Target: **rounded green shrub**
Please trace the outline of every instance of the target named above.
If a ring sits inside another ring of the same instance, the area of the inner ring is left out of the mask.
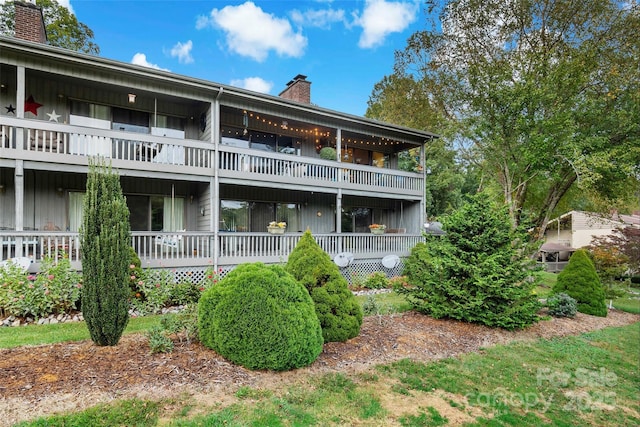
[[[565,293],[559,293],[551,296],[547,299],[546,304],[548,311],[551,316],[558,317],[575,317],[577,310],[577,303],[575,299]]]
[[[605,292],[594,265],[589,256],[587,251],[583,249],[578,249],[571,257],[567,265],[558,275],[556,283],[553,288],[553,293],[566,293],[577,301],[577,310],[582,313],[603,317],[607,317],[607,309],[605,301]]]
[[[285,269],[304,285],[314,302],[316,314],[321,324],[324,342],[343,342],[358,335],[361,327],[363,316],[362,310],[353,293],[349,290],[347,281],[340,272],[338,267],[316,242],[308,229],[289,256]]]
[[[314,310],[314,304],[305,288],[280,266],[266,266],[261,263],[239,265],[216,285],[205,291],[198,302],[198,323],[201,342],[232,362],[250,369],[288,370],[309,365],[315,360],[322,350],[323,340],[320,324]]]
[[[337,152],[335,148],[329,147],[324,147],[320,150],[319,154],[321,159],[328,160],[336,160],[337,158]]]

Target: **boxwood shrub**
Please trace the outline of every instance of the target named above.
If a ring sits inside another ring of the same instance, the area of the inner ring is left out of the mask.
[[[261,263],[251,263],[238,266],[216,285],[205,291],[198,302],[198,323],[201,342],[232,362],[250,369],[288,370],[309,365],[315,360],[322,350],[323,341],[321,327],[314,310],[314,304],[306,289],[280,266],[267,266]]]

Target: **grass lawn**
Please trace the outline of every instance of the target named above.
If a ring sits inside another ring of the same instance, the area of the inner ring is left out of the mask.
[[[0,328],[0,348],[9,348],[26,345],[30,345],[51,344],[61,342],[89,340],[90,336],[88,330],[84,322],[66,322],[52,325],[32,325],[17,327],[4,327]],[[125,330],[124,334],[143,332],[160,323],[161,316],[147,316],[143,317],[131,318]]]
[[[429,363],[420,363],[404,360],[365,371],[311,375],[267,388],[240,387],[233,395],[214,403],[189,395],[163,400],[124,400],[94,407],[81,412],[65,414],[20,424],[20,426],[223,426],[408,426],[438,426],[452,423],[470,426],[621,426],[640,425],[640,405],[638,401],[640,337],[640,323],[623,327],[611,328],[578,336],[492,347],[479,352]]]

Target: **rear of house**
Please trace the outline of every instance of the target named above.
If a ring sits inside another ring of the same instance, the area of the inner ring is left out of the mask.
[[[43,42],[0,36],[0,261],[15,257],[29,257],[33,262],[29,269],[36,272],[44,256],[69,256],[74,266],[80,270],[82,258],[78,237],[89,157],[102,156],[118,171],[131,214],[132,244],[146,268],[174,268],[178,274],[201,274],[208,266],[227,270],[242,262],[283,263],[303,232],[309,228],[322,248],[332,257],[349,252],[351,272],[363,274],[384,269],[380,260],[389,255],[405,256],[420,239],[425,216],[423,167],[403,171],[403,161],[424,165],[424,145],[437,135],[324,109],[311,104],[311,83],[303,74],[293,78],[278,97],[48,46]],[[271,221],[287,223],[284,234],[269,234],[267,227]],[[328,146],[336,149],[336,160],[321,160],[319,151]],[[370,234],[369,224],[386,224],[386,234]]]

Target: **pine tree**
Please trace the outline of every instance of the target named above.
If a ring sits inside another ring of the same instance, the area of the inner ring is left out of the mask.
[[[128,312],[129,280],[128,271],[130,255],[130,233],[129,212],[120,185],[119,176],[102,162],[97,163],[90,161],[84,204],[82,228],[80,232],[83,274],[83,285],[81,302],[83,315],[92,340],[98,345],[117,345],[129,319]]]
[[[397,288],[398,292],[405,295],[417,310],[437,318],[450,318],[508,329],[522,328],[530,325],[538,320],[537,312],[540,306],[533,292],[535,286],[530,269],[530,261],[522,251],[527,238],[522,232],[513,228],[506,208],[501,208],[492,203],[486,193],[471,197],[470,202],[451,214],[442,218],[443,227],[446,232],[445,236],[427,236],[425,242],[415,246],[405,264],[405,270],[410,286]]]

